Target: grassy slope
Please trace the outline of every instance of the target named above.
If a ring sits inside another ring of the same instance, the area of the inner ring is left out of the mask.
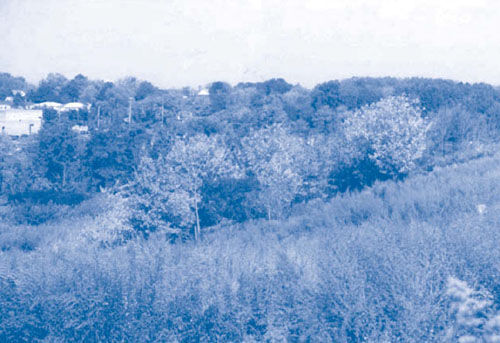
[[[25,251],[14,248],[0,252],[0,277],[4,286],[0,291],[0,331],[15,333],[15,328],[29,322],[31,326],[24,335],[36,336],[36,327],[50,341],[59,337],[67,341],[179,341],[305,341],[318,342],[371,341],[434,342],[441,341],[449,322],[448,300],[444,294],[447,276],[455,276],[492,293],[498,306],[500,297],[500,154],[457,165],[436,169],[430,174],[413,176],[402,183],[382,182],[362,192],[337,197],[328,203],[317,202],[304,206],[298,214],[285,221],[258,221],[235,227],[227,227],[206,236],[201,244],[172,245],[159,236],[146,241],[135,241],[113,248],[104,248],[98,241],[110,237],[102,234],[102,227],[116,226],[112,216],[89,217],[36,228],[23,228],[22,240],[9,227],[0,230],[0,242],[5,246],[19,246],[24,238],[35,250]],[[487,205],[482,214],[477,210],[480,204]]]

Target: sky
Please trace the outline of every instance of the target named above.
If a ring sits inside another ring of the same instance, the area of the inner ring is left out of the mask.
[[[282,77],[291,83],[311,87],[320,82],[357,76],[435,77],[471,82],[486,82],[496,85],[500,84],[500,2],[495,0],[274,0],[0,0],[0,72],[8,72],[36,83],[50,72],[59,72],[70,78],[81,73],[93,79],[114,80],[128,76],[148,80],[161,87],[197,86],[220,80],[233,84]]]

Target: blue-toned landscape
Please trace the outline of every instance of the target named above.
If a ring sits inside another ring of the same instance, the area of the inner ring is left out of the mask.
[[[0,342],[486,342],[500,342],[500,89],[485,83],[468,83],[426,78],[351,78],[321,83],[310,89],[276,78],[261,82],[236,83],[214,82],[198,88],[162,89],[147,81],[129,77],[114,82],[91,79],[81,74],[69,79],[60,74],[50,74],[36,85],[4,72],[0,76],[0,169]]]

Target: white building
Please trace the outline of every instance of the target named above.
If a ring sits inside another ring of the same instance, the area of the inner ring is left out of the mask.
[[[73,103],[68,103],[62,106],[62,107],[60,110],[64,112],[64,111],[81,110],[86,109],[87,107],[87,106],[81,103],[77,102],[71,102]]]
[[[43,103],[38,103],[30,105],[29,108],[30,109],[49,109],[60,110],[63,106],[62,104],[55,102],[41,102]]]
[[[198,93],[198,95],[203,96],[208,96],[210,94],[208,89],[206,88],[201,89]]]
[[[0,110],[10,110],[11,108],[11,107],[10,103],[5,102],[1,101],[0,102]]]
[[[0,110],[0,124],[1,132],[13,136],[17,136],[33,134],[38,132],[41,126],[42,120],[43,111],[41,110],[10,109],[6,110]]]

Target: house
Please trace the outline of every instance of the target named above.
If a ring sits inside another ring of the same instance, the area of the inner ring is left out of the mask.
[[[81,103],[77,102],[71,102],[73,103],[68,103],[62,106],[63,107],[59,110],[61,111],[64,112],[66,111],[79,110],[87,109],[87,106]]]
[[[11,109],[6,110],[0,110],[0,124],[1,132],[9,135],[14,136],[29,135],[38,132],[41,126],[42,121],[43,111],[41,110],[12,109]]]
[[[208,96],[209,94],[209,90],[206,88],[201,89],[198,93],[198,95],[203,96]]]
[[[11,108],[11,104],[9,102],[1,101],[0,102],[0,110],[10,110]]]
[[[63,106],[62,104],[55,102],[43,102],[41,103],[36,103],[29,106],[29,109],[49,109],[60,110]]]

